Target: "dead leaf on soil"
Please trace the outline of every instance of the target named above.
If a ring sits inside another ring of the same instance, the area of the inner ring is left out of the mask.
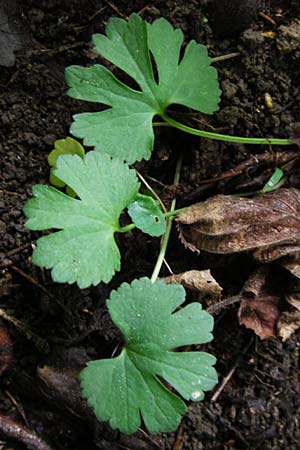
[[[181,284],[184,288],[189,289],[193,291],[199,292],[203,297],[209,297],[209,304],[218,302],[221,298],[222,288],[212,276],[210,270],[193,270],[177,274],[163,278],[164,281],[168,284]]]
[[[198,203],[186,209],[177,218],[180,239],[186,247],[194,251],[205,250],[209,252],[222,254],[254,250],[254,257],[258,260],[264,262],[272,261],[291,253],[300,251],[300,190],[292,189],[281,189],[251,198],[237,197],[218,195],[204,202]]]
[[[278,335],[285,341],[298,329],[300,328],[300,283],[297,278],[296,283],[292,283],[291,286],[292,292],[288,293],[285,297],[286,301],[290,305],[289,310],[283,312],[280,317],[277,325],[278,331]]]
[[[285,341],[290,338],[290,337],[296,330],[300,328],[300,311],[296,309],[291,310],[293,311],[287,311],[282,313],[278,321],[277,327],[278,329],[278,335],[283,339],[281,340]]]
[[[242,293],[242,301],[238,313],[239,323],[247,328],[252,329],[262,340],[276,335],[277,327],[277,323],[280,316],[280,312],[278,306],[280,299],[280,297],[272,293],[268,289],[268,279],[270,276],[270,266],[265,266],[258,269],[251,275],[245,284]]]

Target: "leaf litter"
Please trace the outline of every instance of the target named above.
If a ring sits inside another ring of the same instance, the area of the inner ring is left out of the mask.
[[[187,249],[198,252],[202,250],[213,253],[228,254],[243,252],[251,252],[256,261],[266,265],[260,266],[250,275],[242,290],[242,300],[238,314],[239,322],[254,331],[262,340],[274,336],[279,336],[284,340],[288,339],[293,332],[300,327],[300,247],[300,191],[294,188],[277,190],[250,198],[217,195],[204,202],[198,203],[189,207],[176,218],[180,239]],[[281,285],[278,284],[278,273],[282,274]]]

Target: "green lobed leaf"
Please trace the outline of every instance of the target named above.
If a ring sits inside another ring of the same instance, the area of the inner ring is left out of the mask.
[[[26,227],[32,230],[44,230],[53,228],[59,231],[38,239],[36,248],[33,253],[32,259],[35,264],[52,270],[52,276],[54,281],[71,283],[76,282],[82,288],[97,284],[101,281],[109,282],[116,271],[120,269],[120,254],[113,235],[119,228],[118,220],[121,213],[132,201],[136,197],[139,185],[134,171],[129,169],[127,165],[118,160],[112,160],[108,155],[104,155],[94,152],[89,152],[83,159],[76,155],[68,155],[60,156],[57,161],[57,168],[53,173],[72,189],[80,199],[74,199],[52,187],[40,185],[33,186],[34,198],[27,201],[24,207],[24,212],[27,218]]]
[[[166,228],[166,222],[164,216],[158,203],[151,197],[146,195],[138,194],[133,202],[128,206],[128,212],[135,225],[145,233],[147,233],[152,236],[161,236],[165,232]]]
[[[154,115],[163,115],[169,105],[177,103],[211,115],[217,109],[220,95],[215,67],[211,67],[206,47],[191,41],[187,46],[181,61],[180,52],[183,41],[183,33],[178,29],[174,30],[171,24],[163,18],[157,20],[152,24],[148,24],[135,14],[131,14],[128,20],[116,18],[110,19],[106,27],[106,35],[97,34],[93,35],[93,42],[98,53],[130,76],[139,85],[140,91],[131,88],[120,81],[107,69],[99,64],[86,68],[78,66],[71,66],[66,69],[66,81],[70,88],[67,94],[74,98],[105,104],[110,108],[100,112],[79,114],[74,116],[74,121],[70,130],[73,135],[83,139],[86,145],[94,146],[96,150],[107,153],[130,163],[143,159],[149,159],[153,148],[154,136],[152,122]],[[155,80],[150,54],[152,54],[156,64],[159,79],[158,84]]]
[[[217,376],[214,368],[215,358],[210,354],[203,352],[175,352],[170,350],[181,346],[208,342],[212,339],[213,319],[208,313],[202,310],[200,303],[193,303],[181,309],[176,309],[185,301],[185,291],[181,285],[168,285],[161,281],[152,282],[147,278],[142,278],[129,284],[123,283],[117,291],[113,291],[107,303],[108,308],[113,321],[123,334],[125,341],[124,347],[120,355],[114,358],[89,362],[80,375],[83,394],[94,411],[99,420],[109,421],[112,428],[118,428],[122,432],[130,434],[135,432],[141,424],[141,416],[149,431],[153,433],[173,430],[177,427],[186,409],[185,403],[165,387],[160,378],[173,386],[184,399],[198,401],[203,399],[205,391],[210,390],[217,383]]]

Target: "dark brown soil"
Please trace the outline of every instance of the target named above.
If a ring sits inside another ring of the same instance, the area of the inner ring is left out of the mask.
[[[90,65],[94,62],[89,43],[93,32],[102,32],[109,16],[121,14],[126,16],[145,7],[142,18],[151,21],[162,15],[184,31],[187,40],[192,39],[207,45],[211,57],[240,52],[238,57],[216,63],[223,93],[220,111],[212,117],[195,116],[207,127],[238,135],[286,137],[292,124],[300,121],[300,43],[286,41],[279,45],[278,27],[282,24],[290,26],[300,14],[298,1],[266,1],[260,4],[252,22],[241,18],[242,29],[223,31],[221,38],[202,21],[205,13],[204,2],[195,0],[182,2],[156,0],[150,4],[145,0],[111,2],[99,0],[20,0],[18,17],[27,36],[25,47],[17,53],[15,66],[0,68],[0,152],[2,177],[1,188],[1,261],[0,305],[7,313],[23,322],[31,331],[44,340],[44,346],[6,321],[13,344],[13,364],[0,379],[0,411],[33,430],[56,450],[131,449],[193,450],[252,449],[299,449],[300,433],[299,332],[285,343],[272,339],[261,341],[248,331],[238,325],[236,307],[229,308],[216,318],[215,339],[207,348],[218,358],[217,368],[221,382],[229,374],[228,382],[216,400],[212,401],[213,392],[208,394],[204,402],[191,405],[177,432],[150,437],[141,432],[128,438],[97,423],[83,403],[77,401],[78,386],[74,382],[74,373],[83,366],[86,360],[110,356],[120,339],[106,312],[105,301],[111,289],[137,277],[151,274],[159,248],[159,240],[149,238],[136,231],[121,238],[122,270],[110,284],[81,291],[75,286],[53,284],[48,273],[32,265],[30,257],[37,234],[23,228],[22,205],[30,197],[32,184],[47,183],[49,171],[46,158],[55,140],[67,136],[72,114],[92,109],[90,105],[69,98],[65,95],[64,68],[72,64]],[[184,157],[181,181],[177,194],[179,204],[187,204],[204,199],[216,193],[230,193],[260,188],[276,166],[274,152],[291,150],[219,143],[188,137],[178,133],[160,130],[151,162],[137,164],[142,173],[158,180],[166,186],[161,194],[165,200],[173,197],[172,181],[178,152],[183,151]],[[203,253],[198,257],[182,248],[174,230],[166,259],[174,272],[195,268],[210,268],[227,295],[237,294],[254,266],[251,256],[220,257]],[[218,177],[252,155],[268,152],[270,163],[257,167],[252,166],[232,180],[201,184],[202,180]],[[40,370],[43,366],[67,369],[71,395],[67,395],[45,382],[45,374]],[[300,187],[299,164],[287,170],[286,186]],[[25,447],[0,432],[0,449],[21,449]],[[276,27],[258,14],[261,10],[276,20]],[[272,96],[273,108],[269,109],[264,101],[267,93]],[[261,32],[275,31],[275,36],[263,37]],[[193,125],[197,126],[192,116],[188,116]]]

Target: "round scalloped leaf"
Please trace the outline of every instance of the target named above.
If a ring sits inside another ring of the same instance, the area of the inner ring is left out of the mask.
[[[72,198],[52,187],[40,185],[33,186],[34,198],[27,201],[24,207],[24,212],[27,218],[26,227],[32,230],[44,230],[54,228],[58,231],[38,239],[36,248],[33,253],[32,259],[35,264],[52,270],[52,276],[54,281],[71,283],[76,282],[82,288],[97,284],[102,281],[108,283],[116,271],[120,269],[120,254],[114,238],[114,233],[119,230],[119,217],[121,213],[133,200],[137,195],[139,184],[134,170],[130,170],[127,165],[118,160],[112,160],[108,155],[104,155],[94,152],[89,152],[83,159],[76,155],[64,155],[59,157],[57,161],[57,168],[53,173],[77,194],[78,199]]]
[[[177,347],[188,345],[206,343],[212,339],[213,319],[207,312],[203,311],[199,303],[193,303],[183,308],[178,309],[185,299],[185,291],[181,285],[168,285],[161,281],[152,282],[147,278],[142,278],[129,284],[123,283],[117,291],[113,291],[107,304],[112,320],[121,331],[125,340],[125,345],[120,355],[114,358],[89,362],[80,375],[83,394],[94,411],[99,420],[109,421],[112,428],[116,428],[125,433],[134,433],[141,426],[141,416],[150,433],[171,431],[177,427],[186,409],[185,403],[176,395],[170,392],[160,379],[173,386],[180,395],[187,400],[199,401],[203,399],[205,391],[212,389],[217,381],[217,375],[214,368],[215,358],[208,353],[196,351],[176,352],[171,350]]]
[[[152,197],[140,194],[138,194],[134,201],[128,207],[128,212],[130,216],[137,228],[141,229],[145,233],[147,233],[152,236],[161,236],[165,232],[166,226],[166,222],[163,214],[157,201],[155,201]]]
[[[66,70],[66,80],[69,87],[68,95],[74,98],[104,104],[110,108],[100,112],[78,114],[73,117],[74,121],[70,130],[73,135],[83,139],[86,145],[95,147],[97,151],[109,153],[112,157],[117,157],[130,163],[143,159],[149,159],[153,148],[154,138],[152,120],[155,115],[163,116],[170,104],[180,104],[204,113],[211,114],[217,110],[221,92],[218,85],[216,68],[211,67],[206,47],[193,41],[189,42],[181,60],[180,55],[184,34],[178,29],[174,29],[170,23],[162,18],[148,24],[135,14],[131,14],[128,20],[113,18],[108,21],[106,28],[106,35],[98,34],[93,35],[93,42],[98,53],[130,76],[139,86],[141,91],[135,90],[120,81],[104,66],[97,64],[91,67],[70,66]],[[150,52],[154,59],[158,74],[159,82],[155,81]]]

